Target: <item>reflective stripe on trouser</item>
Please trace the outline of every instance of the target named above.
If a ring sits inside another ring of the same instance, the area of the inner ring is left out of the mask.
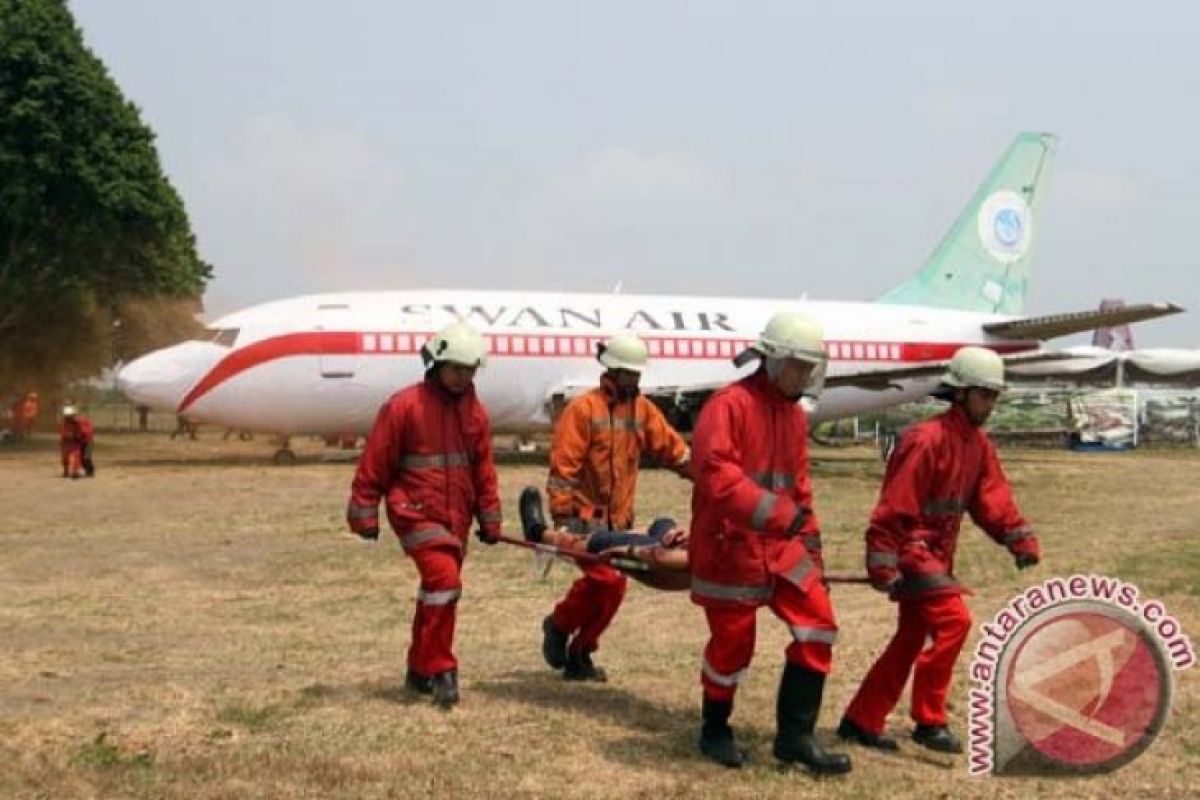
[[[579,652],[592,652],[598,648],[599,639],[617,613],[625,594],[628,582],[625,576],[606,564],[580,564],[583,575],[575,581],[564,598],[557,604],[553,612],[553,622],[558,629],[574,636],[570,643],[570,649]]]
[[[912,717],[917,723],[929,725],[946,725],[946,698],[957,658],[970,631],[971,616],[960,595],[933,596],[900,600],[898,627],[887,647],[871,668],[846,711],[846,717],[868,732],[882,734],[888,716],[900,699],[909,675],[915,665],[912,693]],[[932,639],[929,648],[924,647],[928,638]]]
[[[408,666],[419,675],[431,676],[457,667],[453,644],[458,597],[461,591],[460,571],[462,557],[459,549],[435,547],[421,549],[409,554],[417,566],[421,579],[412,626],[412,638],[408,654]]]
[[[829,596],[822,583],[817,582],[804,593],[788,581],[777,580],[767,604],[774,614],[788,626],[793,638],[785,651],[786,661],[823,674],[829,673],[832,659],[832,641],[836,636],[837,628]],[[750,664],[755,645],[757,608],[749,606],[704,608],[711,636],[704,651],[701,674],[704,695],[713,700],[722,701],[733,700],[738,680]]]

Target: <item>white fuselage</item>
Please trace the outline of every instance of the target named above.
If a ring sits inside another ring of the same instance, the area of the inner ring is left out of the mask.
[[[707,387],[734,380],[751,368],[735,369],[730,359],[756,338],[771,315],[784,309],[803,312],[825,327],[830,375],[905,367],[946,359],[963,344],[988,344],[1004,352],[1033,349],[1038,345],[991,339],[980,326],[1008,318],[982,313],[871,303],[488,291],[421,290],[344,293],[306,296],[259,305],[216,320],[213,342],[187,342],[149,354],[124,367],[117,380],[134,402],[182,414],[193,421],[278,433],[366,433],[385,398],[423,376],[419,347],[434,331],[463,317],[483,331],[489,347],[489,364],[476,375],[476,388],[497,429],[526,429],[548,425],[551,398],[595,385],[602,369],[595,359],[596,344],[619,330],[633,330],[646,340],[651,356],[642,387]],[[884,391],[834,388],[823,393],[814,416],[816,420],[856,414],[921,398],[937,380],[900,381]]]

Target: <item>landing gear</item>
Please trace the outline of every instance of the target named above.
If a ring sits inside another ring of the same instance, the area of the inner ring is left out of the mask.
[[[278,448],[272,457],[272,463],[277,466],[293,466],[297,461],[295,452],[290,449],[290,437],[284,436],[278,439],[279,450]]]
[[[898,435],[893,432],[881,433],[878,440],[881,460],[885,462],[889,461],[897,443]]]

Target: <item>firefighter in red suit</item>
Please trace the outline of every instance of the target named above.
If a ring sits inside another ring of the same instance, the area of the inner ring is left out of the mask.
[[[702,660],[703,722],[698,746],[704,756],[730,767],[740,767],[746,756],[737,746],[729,720],[738,683],[747,670],[754,651],[757,610],[765,605],[788,626],[792,640],[785,652],[786,661],[777,698],[777,730],[773,751],[780,761],[802,763],[818,774],[843,774],[852,768],[847,755],[826,752],[813,735],[838,628],[823,579],[819,521],[813,512],[807,446],[808,426],[801,395],[815,396],[822,386],[826,361],[822,331],[816,324],[797,313],[783,312],[772,317],[757,342],[734,361],[741,366],[756,357],[761,361],[756,372],[714,394],[703,408],[693,434],[693,512],[690,540],[691,597],[704,610],[711,635]]]
[[[485,364],[487,348],[479,332],[461,321],[444,329],[423,346],[421,354],[427,368],[425,379],[394,394],[381,408],[366,443],[352,485],[347,518],[352,531],[365,539],[376,540],[379,534],[378,503],[384,501],[388,519],[406,554],[415,561],[420,577],[405,686],[416,692],[432,693],[434,702],[447,708],[459,702],[457,661],[453,651],[456,605],[462,590],[461,571],[472,519],[479,521],[478,537],[493,544],[501,533],[501,513],[488,414],[475,395],[473,380],[477,369]]]
[[[63,419],[60,425],[60,446],[63,478],[79,479],[86,474],[90,478],[94,473],[92,454],[94,439],[94,427],[90,420],[73,405],[66,405],[62,410]]]
[[[899,700],[910,673],[914,671],[911,714],[916,724],[911,737],[921,745],[938,752],[961,753],[961,743],[947,726],[946,699],[956,660],[971,628],[971,617],[954,574],[954,554],[964,511],[995,541],[1009,549],[1019,570],[1039,563],[1039,542],[1016,505],[993,446],[983,429],[1004,386],[1004,361],[991,350],[965,346],[955,353],[936,395],[953,403],[945,413],[907,429],[889,461],[879,498],[866,533],[866,563],[873,587],[886,592],[899,606],[898,629],[866,677],[843,717],[837,733],[844,739],[881,750],[898,750],[897,740],[884,734],[886,719]]]

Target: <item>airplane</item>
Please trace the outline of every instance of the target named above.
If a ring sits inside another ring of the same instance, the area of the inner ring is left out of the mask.
[[[1025,132],[1015,138],[969,201],[935,251],[917,273],[873,302],[837,302],[803,299],[739,299],[674,295],[597,294],[434,289],[317,294],[265,303],[224,316],[211,324],[209,341],[187,341],[137,358],[118,372],[117,385],[134,403],[177,413],[190,421],[278,434],[365,435],[385,398],[423,375],[419,346],[444,325],[462,318],[481,328],[489,349],[489,362],[475,382],[497,430],[528,430],[550,426],[556,412],[570,397],[596,385],[600,367],[595,363],[596,345],[617,331],[634,330],[647,342],[651,357],[641,390],[666,408],[675,423],[685,428],[708,393],[746,373],[731,360],[755,339],[772,313],[789,309],[809,315],[825,328],[829,363],[824,390],[810,412],[814,421],[858,414],[922,398],[934,389],[951,355],[964,344],[986,345],[1004,356],[1012,371],[1048,362],[1067,364],[1071,359],[1042,348],[1045,339],[1182,312],[1170,303],[1152,303],[1039,317],[1022,316],[1029,274],[1029,257],[1045,174],[1057,143],[1053,134]],[[292,460],[285,443],[275,461]]]

